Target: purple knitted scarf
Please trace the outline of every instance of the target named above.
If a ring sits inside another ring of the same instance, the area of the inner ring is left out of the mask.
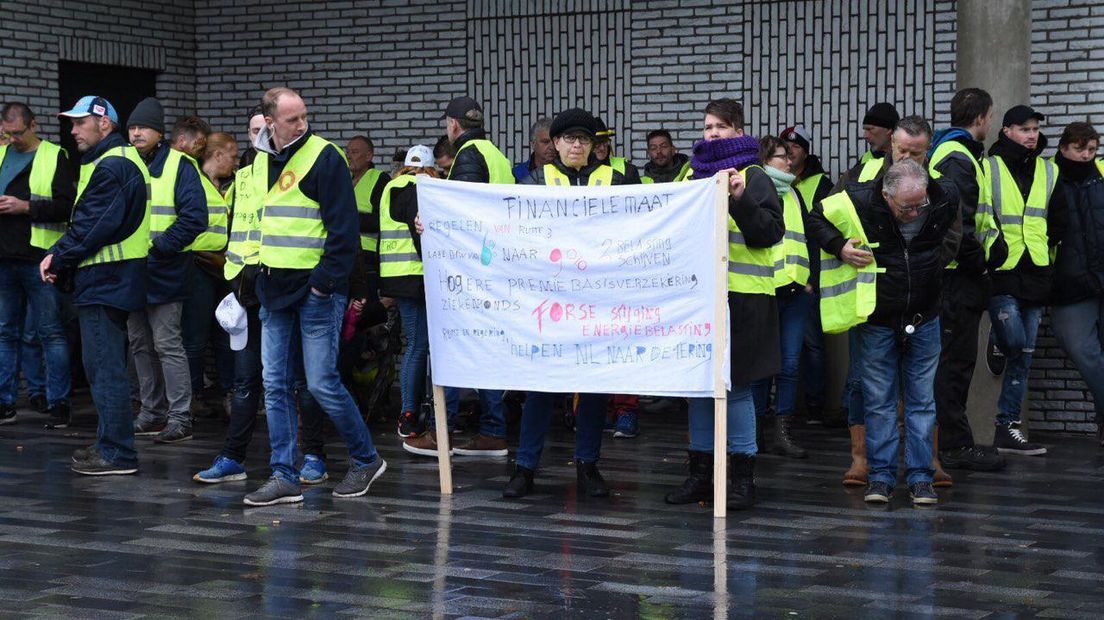
[[[691,166],[694,173],[693,178],[699,179],[712,177],[718,171],[730,168],[742,169],[750,165],[759,163],[759,141],[748,134],[734,138],[730,138],[701,141],[694,145]]]

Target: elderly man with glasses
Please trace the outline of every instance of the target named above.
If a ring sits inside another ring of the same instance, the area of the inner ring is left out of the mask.
[[[933,487],[932,446],[935,420],[934,379],[940,352],[940,297],[944,268],[954,256],[961,227],[957,189],[948,181],[931,179],[923,166],[911,159],[903,159],[889,167],[881,177],[865,183],[848,183],[844,191],[817,203],[806,229],[832,257],[823,261],[822,270],[854,268],[857,276],[876,274],[876,278],[855,278],[850,299],[850,308],[858,308],[856,320],[862,359],[861,381],[866,427],[866,455],[869,465],[869,482],[864,500],[874,503],[888,503],[896,481],[898,444],[897,417],[898,393],[904,396],[906,436],[906,474],[912,503],[926,506],[939,502]]]

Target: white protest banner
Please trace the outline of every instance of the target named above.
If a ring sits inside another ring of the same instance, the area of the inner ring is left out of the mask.
[[[436,385],[494,389],[713,397],[717,377],[727,377],[727,353],[717,350],[716,301],[727,293],[726,281],[718,281],[717,236],[717,182],[711,179],[683,183],[600,187],[564,187],[490,185],[438,180],[422,176],[417,185],[419,212],[423,225],[422,246],[433,378]],[[725,371],[713,367],[719,354]]]

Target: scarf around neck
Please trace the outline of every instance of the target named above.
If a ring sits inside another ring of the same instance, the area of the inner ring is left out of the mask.
[[[740,170],[750,165],[759,163],[759,143],[757,139],[747,134],[740,137],[701,141],[694,145],[691,166],[694,172],[694,179],[709,178],[718,172],[730,168]]]
[[[764,169],[774,184],[777,194],[781,200],[785,195],[792,190],[792,184],[797,176],[785,172],[772,166],[764,166]]]

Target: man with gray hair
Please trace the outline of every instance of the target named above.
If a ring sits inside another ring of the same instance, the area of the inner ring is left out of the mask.
[[[515,165],[512,171],[515,178],[519,183],[528,176],[532,171],[552,162],[556,152],[550,134],[550,130],[552,122],[552,118],[541,116],[531,125],[529,134],[531,153],[529,159]]]
[[[822,312],[834,312],[837,298],[861,316],[854,321],[863,362],[861,376],[866,428],[866,457],[869,464],[869,482],[865,496],[866,502],[888,503],[896,480],[898,443],[897,420],[898,391],[904,394],[906,437],[905,455],[907,482],[914,505],[936,504],[938,500],[933,487],[932,446],[935,420],[934,377],[940,355],[940,301],[944,268],[952,256],[945,250],[949,239],[958,239],[960,223],[958,194],[952,182],[930,179],[925,167],[908,157],[890,166],[882,177],[863,183],[850,183],[840,192],[815,205],[806,229],[831,256],[824,258],[821,274],[832,269],[853,270],[860,276],[876,273],[876,279],[856,278],[845,294],[833,298],[826,288],[822,292]]]

